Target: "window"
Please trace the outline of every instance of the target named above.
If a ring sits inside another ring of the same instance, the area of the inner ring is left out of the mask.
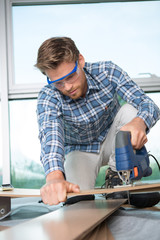
[[[0,186],[2,183],[2,130],[1,115],[1,98],[0,100]],[[1,86],[0,88],[0,95],[1,93]]]
[[[1,115],[1,100],[0,102],[0,186],[2,183],[2,130]]]
[[[32,66],[36,63],[37,51],[42,42],[48,38],[55,36],[68,36],[74,39],[79,49],[87,61],[112,60],[128,72],[131,77],[146,77],[138,74],[143,73],[150,73],[160,77],[160,70],[159,66],[160,58],[160,46],[159,42],[160,36],[160,1],[149,1],[139,2],[128,2],[80,4],[56,5],[26,6],[13,6],[13,26],[14,48],[15,78],[15,83],[18,84],[46,83],[46,79],[41,73]]]
[[[44,172],[42,166],[40,162],[40,144],[38,138],[38,128],[36,116],[36,100],[17,100],[15,101],[10,101],[10,119],[12,119],[10,123],[10,130],[11,152],[11,169],[12,183],[14,187],[29,188],[40,188],[44,182]]]
[[[159,158],[160,160],[160,155],[159,138],[160,120],[159,120],[154,127],[153,127],[148,135],[148,142],[146,144],[147,151],[149,151],[159,162],[160,164]],[[157,165],[154,159],[150,157],[150,160],[152,168],[152,172],[153,172],[151,176],[147,178],[154,180],[157,179],[160,179],[160,173]],[[160,93],[148,93],[148,95],[157,105],[160,109]]]

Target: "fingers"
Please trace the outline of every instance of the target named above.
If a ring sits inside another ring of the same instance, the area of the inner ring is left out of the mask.
[[[147,136],[144,132],[135,131],[131,133],[131,143],[134,149],[141,149],[147,141],[148,141]]]
[[[54,205],[56,205],[60,203],[61,202],[65,202],[67,198],[67,193],[71,192],[75,192],[75,193],[80,191],[80,190],[79,186],[68,182],[64,180],[62,181],[52,181],[44,185],[40,190],[41,195],[42,199],[45,204]]]
[[[137,129],[128,129],[126,130],[125,128],[121,128],[121,131],[130,131],[131,133],[131,143],[134,149],[141,149],[146,143],[148,141],[146,133],[144,131]]]
[[[80,189],[78,185],[67,182],[67,192],[69,193],[73,192],[76,193],[80,192]]]
[[[64,183],[60,182],[52,182],[45,184],[40,190],[40,191],[42,199],[45,204],[54,205],[56,205],[60,203],[60,202],[64,202],[66,201],[67,193],[66,188]]]
[[[147,127],[145,123],[141,118],[137,117],[135,118],[130,122],[123,126],[122,126],[120,130],[123,131],[130,131],[131,133],[131,143],[134,149],[141,149],[148,140],[147,141],[146,128]]]

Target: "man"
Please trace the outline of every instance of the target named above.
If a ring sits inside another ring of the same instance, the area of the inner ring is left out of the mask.
[[[46,175],[46,183],[41,189],[41,194],[43,202],[50,205],[65,201],[68,192],[78,192],[82,189],[94,188],[96,178],[101,166],[107,164],[110,166],[106,178],[113,175],[114,179],[116,169],[114,152],[115,150],[115,139],[116,133],[120,130],[131,132],[131,142],[134,149],[140,149],[147,141],[147,133],[160,117],[160,112],[158,108],[154,103],[130,78],[124,71],[112,62],[85,63],[84,57],[80,53],[72,39],[65,37],[55,37],[45,41],[39,48],[36,67],[47,76],[48,84],[40,92],[38,98],[37,112],[39,127],[39,136],[41,144],[41,161],[43,164]],[[117,97],[118,95],[128,103],[121,107]]]

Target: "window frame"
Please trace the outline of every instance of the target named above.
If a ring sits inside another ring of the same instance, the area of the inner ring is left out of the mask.
[[[1,108],[3,112],[2,119],[2,126],[3,152],[2,156],[3,162],[3,183],[10,183],[10,148],[9,125],[9,100],[16,99],[30,99],[37,98],[38,93],[41,88],[44,84],[14,84],[14,68],[13,51],[12,18],[12,6],[18,6],[41,5],[47,5],[54,4],[52,5],[69,4],[101,3],[108,2],[128,2],[155,1],[159,0],[140,0],[136,1],[118,0],[120,1],[114,0],[79,0],[46,0],[48,1],[40,0],[7,0],[1,0],[0,3],[0,53],[1,51],[0,60],[0,64],[1,72],[0,70],[1,92],[0,96],[1,98]],[[140,80],[134,79],[146,92],[160,92],[160,78],[156,79],[151,77],[152,78],[145,78]],[[152,79],[152,84],[150,83]]]
[[[11,0],[6,3],[7,30],[8,42],[12,43],[12,44],[7,44],[7,47],[8,53],[11,53],[7,55],[8,61],[8,68],[9,90],[8,95],[9,99],[30,98],[36,98],[40,89],[41,89],[44,84],[15,84],[14,77],[14,70],[13,65],[14,67],[13,61],[14,63],[13,57],[13,43],[12,26],[12,6],[19,6],[40,5],[48,5],[52,4],[54,5],[59,4],[57,5],[64,4],[77,4],[94,3],[115,2],[134,2],[136,1],[132,1],[120,0],[121,1],[113,0],[99,0],[101,1],[93,0],[77,0],[79,1],[71,0],[46,0],[48,1],[39,0],[35,1],[31,0]],[[160,78],[155,79],[151,77],[152,78],[144,78],[140,80],[135,78],[132,79],[139,84],[143,89],[143,90],[147,92],[150,91],[160,91]],[[139,0],[135,2],[140,2],[145,0]],[[150,81],[152,81],[152,85],[151,86]],[[151,0],[152,1],[157,1],[155,0]],[[146,0],[146,1],[150,1],[150,0]]]
[[[2,117],[2,172],[3,180],[2,178],[3,184],[11,183],[10,182],[10,153],[9,132],[9,113],[8,100],[9,102],[8,95],[8,83],[9,83],[8,79],[9,75],[8,70],[8,63],[9,65],[8,58],[8,44],[7,25],[8,21],[7,14],[6,2],[7,1],[4,0],[0,1],[0,31],[1,29],[0,38],[0,53],[1,51],[0,60],[0,65],[1,71],[0,71],[1,91],[1,108],[3,112]]]

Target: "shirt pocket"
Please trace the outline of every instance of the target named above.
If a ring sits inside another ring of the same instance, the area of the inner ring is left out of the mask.
[[[95,135],[95,128],[94,123],[85,123],[84,121],[82,122],[65,121],[64,123],[65,133],[65,137],[66,143],[79,144],[87,144],[93,141],[96,136]]]

